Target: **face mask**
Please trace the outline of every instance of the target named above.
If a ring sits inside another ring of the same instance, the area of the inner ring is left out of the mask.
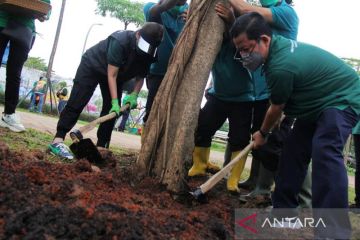
[[[157,47],[155,47],[150,44],[140,36],[138,41],[137,42],[136,51],[138,55],[148,57],[155,58],[157,53]]]
[[[254,72],[258,67],[264,63],[264,59],[260,53],[256,52],[252,52],[247,56],[242,58],[242,62],[243,66],[249,70],[249,71]]]
[[[275,5],[278,1],[279,0],[260,0],[261,5],[264,7],[270,7]]]
[[[168,11],[174,16],[177,16],[183,12],[184,10],[184,6],[179,6],[177,5],[175,6]]]
[[[136,47],[135,52],[136,50],[136,56],[139,58],[137,59],[145,62],[149,62],[152,63],[157,61],[157,56],[154,57],[148,54],[143,51],[137,46]]]

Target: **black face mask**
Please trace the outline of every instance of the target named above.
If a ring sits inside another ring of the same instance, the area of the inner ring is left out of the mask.
[[[146,61],[155,62],[157,59],[157,47],[155,47],[150,44],[140,36],[141,37],[137,40],[136,47],[136,52],[137,56],[138,56],[146,60]]]
[[[156,62],[157,58],[157,55],[154,56],[156,57],[154,57],[143,51],[137,46],[136,47],[136,56],[137,56],[141,59],[147,62],[152,62],[150,63]]]
[[[264,62],[264,59],[260,53],[256,52],[252,52],[247,56],[242,58],[242,62],[243,66],[249,70],[249,71],[253,72],[257,70]]]

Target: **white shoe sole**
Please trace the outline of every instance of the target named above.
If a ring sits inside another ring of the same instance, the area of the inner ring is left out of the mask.
[[[0,126],[3,127],[8,128],[12,131],[15,132],[22,132],[26,131],[25,127],[24,129],[19,129],[12,126],[8,124],[1,119],[0,120]]]
[[[63,157],[56,154],[52,152],[50,148],[47,148],[47,153],[49,153],[54,156],[57,157],[62,160],[73,160],[74,158],[74,156],[70,157]]]
[[[66,157],[62,157],[54,153],[50,150],[49,149],[49,153],[54,156],[60,159],[61,160],[73,160],[74,158],[75,157],[70,158]]]

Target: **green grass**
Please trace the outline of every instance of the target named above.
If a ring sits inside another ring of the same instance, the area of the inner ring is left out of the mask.
[[[114,155],[119,156],[124,154],[129,153],[129,151],[125,149],[115,147],[111,146],[109,147],[110,151],[112,151]]]
[[[350,167],[347,165],[346,167],[348,175],[351,176],[355,176],[355,169],[351,167]]]
[[[53,135],[46,133],[41,132],[30,128],[25,132],[21,133],[16,133],[4,128],[0,128],[0,139],[8,145],[11,151],[28,151],[35,150],[46,151],[49,145],[53,139]],[[110,149],[116,157],[126,153],[130,152],[127,150],[111,146]],[[58,158],[50,154],[47,154],[47,159],[50,161],[57,161]],[[72,140],[68,139],[64,142],[69,146],[72,144]]]
[[[348,196],[349,202],[350,204],[355,203],[355,188],[351,187],[350,187],[348,189]]]
[[[18,150],[27,149],[31,150],[36,149],[46,149],[48,144],[52,141],[53,137],[52,135],[45,133],[43,133],[33,129],[27,129],[27,131],[22,133],[16,133],[6,129],[1,128],[3,129],[0,133],[1,139],[9,146],[10,150]]]
[[[211,150],[221,152],[225,152],[226,146],[226,144],[213,142],[211,145]]]

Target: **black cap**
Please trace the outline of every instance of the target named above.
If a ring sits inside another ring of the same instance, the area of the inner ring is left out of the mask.
[[[159,46],[162,40],[163,36],[163,26],[157,23],[151,22],[147,22],[149,23],[145,23],[144,25],[139,31],[141,37],[152,46],[155,47]]]

